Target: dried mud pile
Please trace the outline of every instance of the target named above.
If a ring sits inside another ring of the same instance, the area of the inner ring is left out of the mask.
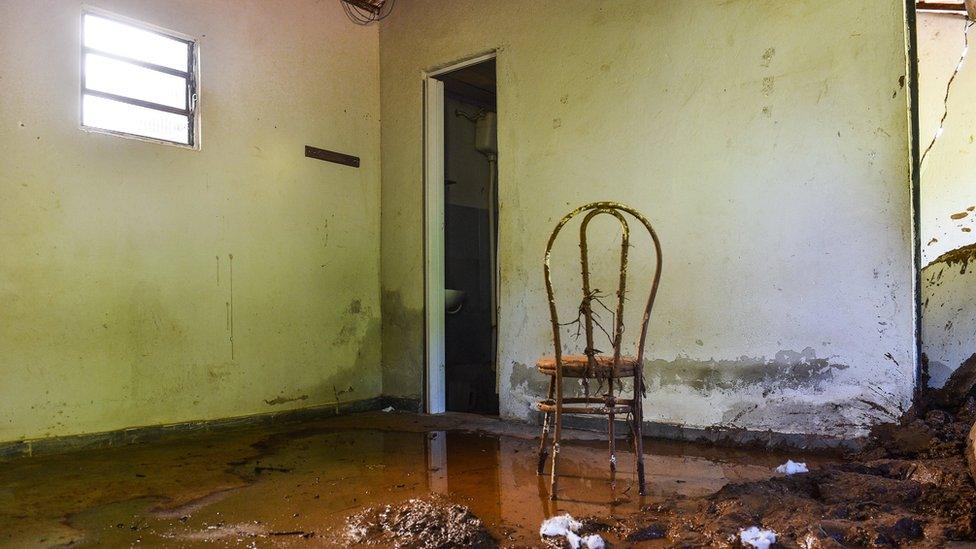
[[[435,497],[428,499],[412,499],[397,505],[380,506],[367,509],[349,518],[346,524],[346,541],[350,544],[378,545],[384,547],[444,549],[460,547],[489,548],[497,546],[480,519],[473,515],[467,507],[450,503],[440,498]]]
[[[976,492],[967,461],[967,438],[976,418],[976,354],[950,380],[944,389],[920,395],[915,405],[897,423],[880,425],[873,430],[867,446],[841,463],[826,465],[808,473],[750,483],[730,484],[706,498],[675,498],[630,517],[607,521],[606,529],[631,543],[654,538],[667,545],[737,546],[739,530],[754,525],[777,532],[778,547],[940,547],[951,541],[976,541]]]

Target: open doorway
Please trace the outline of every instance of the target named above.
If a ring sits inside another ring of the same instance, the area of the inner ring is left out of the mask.
[[[495,190],[497,162],[495,65],[493,59],[445,74],[441,78],[445,91],[444,111],[445,151],[445,278],[448,300],[445,322],[445,343],[447,410],[498,415],[495,366],[496,311],[495,254],[497,198]]]
[[[496,360],[497,338],[497,126],[496,63],[493,54],[427,75],[425,131],[425,174],[427,230],[427,412],[451,411],[497,415],[499,410]]]
[[[914,27],[917,46],[919,165],[918,235],[920,272],[920,343],[922,369],[920,382],[933,387],[942,387],[952,373],[976,352],[972,336],[976,331],[976,272],[970,265],[976,257],[976,187],[972,183],[972,174],[976,167],[976,112],[972,100],[976,87],[976,75],[969,50],[975,31],[971,10],[976,16],[976,2],[953,1],[941,2],[918,1]]]

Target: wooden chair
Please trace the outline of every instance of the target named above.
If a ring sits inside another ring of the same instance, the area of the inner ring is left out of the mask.
[[[544,415],[538,462],[538,474],[542,476],[548,453],[547,442],[551,424],[554,420],[551,465],[550,499],[557,499],[557,475],[563,414],[605,415],[608,419],[608,440],[611,477],[616,473],[614,422],[616,415],[628,415],[635,452],[639,494],[646,495],[642,440],[642,411],[641,400],[645,393],[642,370],[648,322],[660,281],[662,265],[661,248],[657,235],[648,220],[637,211],[627,206],[611,202],[595,202],[578,207],[561,219],[550,236],[545,253],[544,270],[553,334],[554,356],[540,359],[537,363],[538,371],[550,377],[548,399],[538,402],[538,408]],[[594,345],[594,323],[593,301],[599,300],[598,290],[591,289],[587,242],[587,228],[592,218],[602,214],[611,215],[620,222],[622,236],[619,277],[612,335],[608,332],[613,348],[612,355],[599,354]],[[561,230],[571,219],[587,211],[580,225],[579,243],[581,262],[583,298],[578,311],[585,329],[586,347],[583,355],[563,355],[560,334],[560,326],[553,289],[550,260],[551,250]],[[624,213],[636,218],[650,234],[655,248],[656,267],[645,307],[635,357],[622,356],[621,352],[630,231]],[[563,378],[582,378],[586,391],[583,397],[563,397]],[[631,398],[620,398],[614,394],[614,382],[622,378],[633,378],[633,393]],[[606,386],[606,394],[589,396],[588,383],[590,379],[600,380],[600,388]]]

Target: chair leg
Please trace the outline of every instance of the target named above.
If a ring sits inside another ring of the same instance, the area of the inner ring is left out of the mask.
[[[643,451],[642,426],[642,407],[640,392],[635,391],[634,406],[634,441],[637,464],[637,474],[639,493],[642,496],[646,495],[646,490]]]
[[[561,431],[561,411],[558,405],[554,416],[555,425],[552,448],[551,463],[550,500],[557,500],[557,476],[558,460],[560,451]],[[557,400],[562,397],[557,395]]]
[[[561,438],[563,393],[562,376],[561,367],[557,359],[557,366],[556,373],[553,377],[554,381],[552,388],[555,402],[553,440],[551,462],[550,499],[557,500],[557,475]]]
[[[630,431],[630,436],[628,437],[628,441],[631,451],[636,451],[635,441],[637,436],[635,428],[635,423],[633,420],[633,411],[627,421],[628,428]]]
[[[561,376],[553,376],[552,393],[554,395],[555,403],[553,439],[551,460],[550,495],[550,500],[557,501],[557,495],[558,485],[557,478],[558,462],[560,450],[561,436],[562,404],[562,397]]]
[[[613,411],[616,401],[613,391],[613,379],[609,379],[609,387],[606,400],[606,404],[609,409],[608,418],[608,442],[609,458],[611,477],[611,481],[615,480],[616,466],[615,443],[615,415]]]
[[[548,436],[550,428],[550,419],[552,414],[545,411],[543,421],[540,445],[538,456],[537,469],[537,475],[544,475],[545,462],[548,456]],[[553,398],[555,379],[551,376],[548,393],[548,400]]]
[[[616,466],[615,445],[615,414],[611,411],[608,415],[608,435],[609,457],[611,476],[611,480],[615,479]]]

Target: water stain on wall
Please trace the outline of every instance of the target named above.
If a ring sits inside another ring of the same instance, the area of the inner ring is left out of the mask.
[[[801,351],[781,350],[772,358],[744,356],[736,359],[719,359],[699,360],[686,357],[678,357],[673,360],[655,359],[645,360],[644,373],[645,383],[650,387],[688,386],[701,393],[708,393],[718,390],[729,390],[749,386],[762,386],[766,392],[782,389],[809,388],[815,390],[824,390],[826,384],[834,379],[834,372],[847,369],[849,365],[833,362],[826,358],[818,358],[813,348],[807,347]],[[510,387],[526,387],[531,394],[544,395],[548,388],[548,378],[532,367],[516,362],[513,366],[509,379]]]
[[[931,268],[941,266],[950,267],[954,265],[960,265],[960,274],[965,274],[969,264],[976,256],[976,243],[958,248],[945,253],[938,257],[923,269],[923,276],[927,273],[935,273],[937,269]],[[942,276],[940,272],[934,275],[933,281]]]
[[[422,395],[424,334],[424,318],[423,309],[405,306],[400,291],[384,290],[381,303],[383,323],[382,335],[384,348],[410,350],[406,352],[383,354],[383,395],[418,398]]]
[[[716,390],[725,390],[760,385],[766,390],[809,388],[823,391],[825,383],[834,380],[834,372],[847,369],[849,365],[832,362],[827,358],[818,358],[812,346],[800,351],[780,350],[773,358],[744,356],[734,359],[719,359],[699,360],[686,357],[678,357],[673,360],[654,359],[645,361],[645,379],[648,384],[655,383],[663,387],[675,385],[687,385],[699,392],[707,393]]]
[[[922,348],[925,356],[924,369],[931,387],[941,387],[955,369],[976,350],[972,342],[976,327],[976,283],[973,279],[974,272],[969,270],[969,266],[976,258],[976,244],[970,244],[944,253],[922,269]]]
[[[342,326],[333,341],[333,345],[338,346],[342,346],[359,339],[369,312],[364,310],[360,299],[353,299],[345,310],[343,315]]]
[[[812,346],[799,350],[781,350],[772,357],[746,357],[702,360],[679,356],[673,360],[651,359],[645,361],[645,380],[648,390],[646,406],[654,401],[656,396],[681,394],[689,388],[707,399],[744,391],[752,395],[740,401],[716,400],[714,405],[721,408],[721,420],[708,429],[733,430],[747,429],[793,433],[816,431],[828,437],[835,436],[843,438],[878,421],[888,421],[902,413],[902,404],[897,397],[871,384],[864,388],[867,395],[843,401],[823,403],[802,402],[788,396],[790,392],[821,393],[829,390],[837,372],[847,370],[849,365],[818,356]],[[540,419],[531,404],[547,393],[548,379],[533,367],[515,362],[508,379],[514,397],[529,406],[527,416],[530,421]],[[576,382],[566,385],[566,395],[581,395],[581,388]],[[633,385],[626,379],[618,388],[623,395],[630,394]],[[591,381],[590,390],[596,387],[596,382]]]
[[[514,362],[509,378],[509,385],[511,388],[524,387],[532,394],[540,396],[540,398],[547,393],[549,380],[548,376],[543,375],[534,367],[518,362]]]

